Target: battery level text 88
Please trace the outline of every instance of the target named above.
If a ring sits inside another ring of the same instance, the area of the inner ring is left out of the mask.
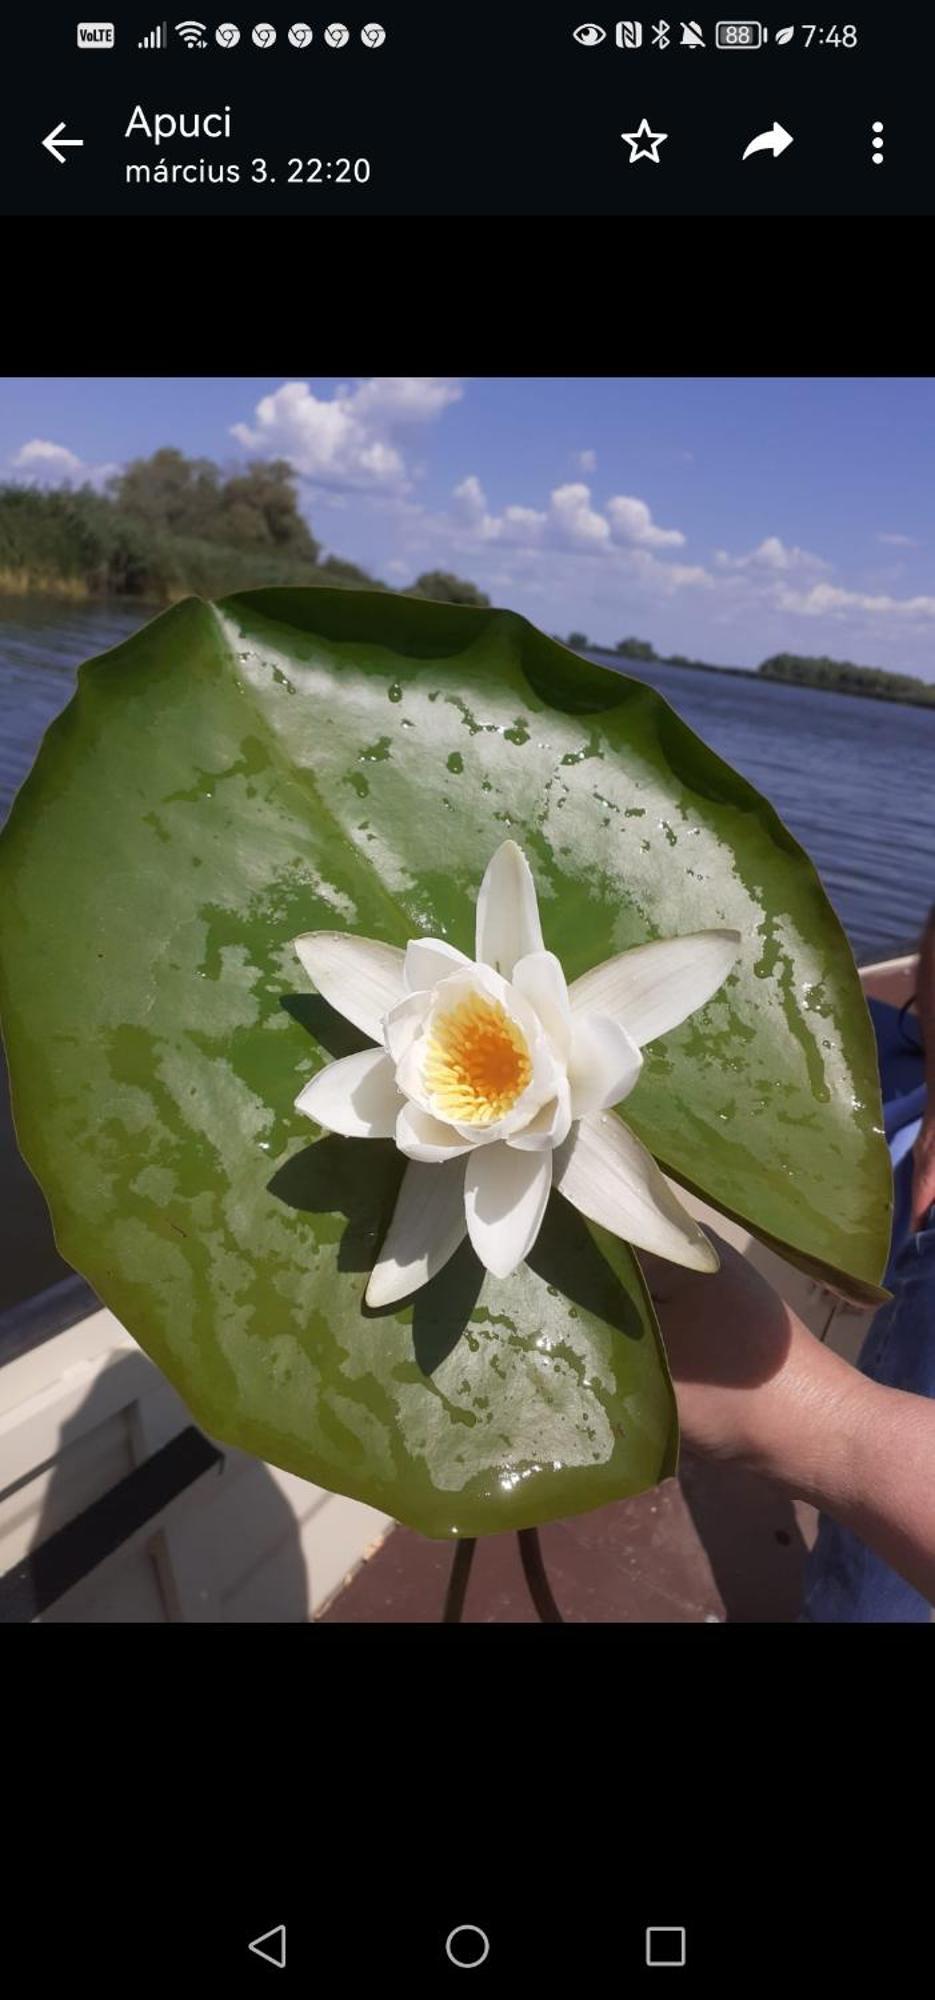
[[[763,40],[763,29],[761,23],[748,21],[721,21],[716,24],[716,47],[720,49],[755,49],[761,47]]]

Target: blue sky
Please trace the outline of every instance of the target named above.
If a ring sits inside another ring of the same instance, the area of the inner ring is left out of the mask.
[[[288,457],[300,478],[302,505],[326,549],[352,558],[390,582],[402,583],[427,567],[453,568],[550,631],[579,629],[608,642],[633,632],[659,647],[728,664],[753,665],[776,649],[831,654],[935,679],[935,379],[281,378],[14,380],[0,382],[0,476],[51,482],[105,478],[108,469],[166,443],[231,464],[258,454]]]

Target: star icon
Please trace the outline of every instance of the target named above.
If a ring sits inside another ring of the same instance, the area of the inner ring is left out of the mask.
[[[647,120],[643,117],[637,130],[630,133],[625,132],[620,135],[630,147],[630,165],[642,159],[646,159],[655,164],[660,164],[658,147],[670,136],[663,132],[653,133]]]

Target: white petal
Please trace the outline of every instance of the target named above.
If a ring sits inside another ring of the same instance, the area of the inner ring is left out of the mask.
[[[468,1232],[474,1247],[484,1266],[496,1277],[505,1278],[520,1264],[535,1242],[546,1208],[552,1177],[552,1153],[517,1151],[505,1144],[474,1150],[468,1158],[465,1176],[465,1204]]]
[[[722,928],[661,940],[625,952],[584,973],[570,988],[570,1003],[575,1014],[597,1012],[617,1018],[640,1047],[671,1030],[704,1005],[725,981],[739,954],[741,933]]]
[[[396,1063],[400,1062],[415,1040],[428,1014],[431,1004],[431,995],[426,992],[417,992],[409,996],[390,1011],[383,1024],[383,1039],[385,1047]]]
[[[366,1303],[372,1307],[382,1307],[403,1298],[421,1287],[449,1261],[466,1234],[463,1164],[457,1160],[438,1165],[410,1162],[405,1172],[388,1232],[367,1286]]]
[[[398,1087],[404,1096],[420,1107],[428,1114],[434,1115],[431,1111],[431,1099],[424,1085],[422,1071],[424,1050],[421,1042],[409,1045],[399,1062],[396,1071]]]
[[[476,915],[476,959],[493,967],[508,980],[518,960],[530,953],[544,950],[534,881],[524,853],[514,841],[508,839],[496,851],[486,869],[477,898]]]
[[[395,1082],[395,1065],[382,1049],[372,1049],[332,1062],[307,1083],[295,1101],[295,1107],[329,1130],[351,1137],[381,1138],[394,1136],[402,1099]]]
[[[398,948],[377,941],[342,933],[318,932],[300,935],[293,942],[302,964],[327,1002],[377,1043],[382,1039],[381,1019],[407,994],[403,978],[404,952]]]
[[[572,1120],[571,1102],[569,1085],[566,1077],[560,1077],[556,1094],[526,1126],[509,1137],[508,1144],[521,1150],[551,1150],[562,1144],[568,1135]]]
[[[456,1004],[458,1000],[478,990],[490,999],[498,1001],[530,1031],[538,1028],[538,1019],[529,1003],[516,993],[510,981],[485,964],[468,961],[464,966],[452,965],[444,978],[439,980],[432,991],[432,1001],[446,1007]]]
[[[638,1079],[642,1066],[642,1055],[624,1027],[617,1021],[599,1014],[591,1014],[574,1020],[572,1048],[568,1066],[572,1116],[576,1119],[619,1103],[629,1094]]]
[[[409,1158],[426,1162],[439,1162],[466,1153],[470,1147],[470,1141],[463,1139],[452,1126],[424,1111],[416,1104],[406,1103],[399,1112],[395,1129],[396,1145]]]
[[[411,940],[406,949],[404,975],[407,987],[412,992],[425,991],[435,986],[439,980],[452,974],[458,966],[468,966],[473,962],[463,953],[443,940],[433,939]]]
[[[719,1261],[714,1248],[675,1195],[648,1151],[628,1128],[610,1111],[592,1115],[575,1126],[564,1146],[554,1154],[554,1184],[585,1216],[636,1246],[653,1251],[677,1263],[696,1270],[716,1271]]]
[[[571,1016],[567,985],[562,967],[554,953],[544,951],[530,954],[520,959],[514,967],[511,984],[531,1002],[558,1055],[567,1060],[571,1039]]]

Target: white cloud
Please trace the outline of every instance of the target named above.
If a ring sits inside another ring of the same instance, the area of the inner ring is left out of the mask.
[[[682,532],[675,529],[663,529],[653,522],[650,510],[644,501],[630,497],[619,496],[608,500],[607,511],[614,534],[621,541],[650,547],[683,546],[686,538]]]
[[[362,383],[351,399],[359,416],[381,417],[396,423],[419,423],[432,420],[463,395],[463,387],[457,378],[370,377]]]
[[[541,539],[548,525],[549,516],[536,510],[518,505],[510,505],[505,508],[502,519],[507,538],[519,544],[533,545]]]
[[[16,469],[47,472],[53,478],[72,479],[80,475],[83,463],[78,456],[65,446],[41,439],[33,439],[24,444],[14,455],[12,462]]]
[[[455,521],[479,540],[526,548],[554,547],[575,548],[592,554],[683,545],[686,537],[678,530],[661,529],[653,522],[649,506],[642,500],[618,496],[609,500],[603,513],[593,507],[590,487],[582,482],[570,482],[552,490],[546,510],[511,504],[499,514],[491,514],[481,480],[472,473],[454,489]]]
[[[661,561],[648,552],[634,549],[629,555],[628,564],[630,573],[660,594],[668,596],[684,588],[700,587],[710,589],[715,588],[716,580],[703,566]]]
[[[887,616],[924,619],[935,618],[935,596],[920,595],[910,598],[897,598],[887,594],[870,594],[824,583],[814,585],[806,592],[786,588],[779,593],[777,601],[781,609],[808,616],[839,615],[855,611]]]
[[[88,483],[98,486],[119,469],[115,463],[93,465],[86,463],[68,447],[49,440],[35,438],[24,443],[13,456],[10,462],[14,470],[24,475],[29,483],[55,486],[66,483],[76,485]]]
[[[732,556],[725,551],[718,551],[715,558],[719,567],[728,569],[780,573],[798,570],[825,571],[831,566],[821,558],[797,546],[788,547],[776,536],[768,536],[750,553],[740,556]]]
[[[482,540],[495,540],[500,533],[500,524],[487,510],[487,500],[479,478],[475,475],[469,475],[455,488],[453,493],[455,518],[462,528]]]
[[[877,539],[880,543],[895,547],[916,549],[920,547],[919,540],[904,534],[896,533],[878,532]]]
[[[411,486],[411,471],[393,433],[433,420],[463,393],[459,383],[452,378],[371,378],[352,388],[342,383],[331,397],[317,397],[305,381],[290,382],[258,402],[253,425],[238,423],[231,427],[232,435],[248,450],[264,456],[285,457],[302,477],[313,484],[343,490],[404,492]]]
[[[578,470],[585,473],[593,473],[597,466],[597,455],[594,449],[585,449],[573,454],[574,461]]]
[[[610,542],[610,526],[608,520],[590,507],[590,489],[584,483],[570,483],[552,491],[550,498],[551,518],[560,539],[571,544],[587,547],[604,547]]]

